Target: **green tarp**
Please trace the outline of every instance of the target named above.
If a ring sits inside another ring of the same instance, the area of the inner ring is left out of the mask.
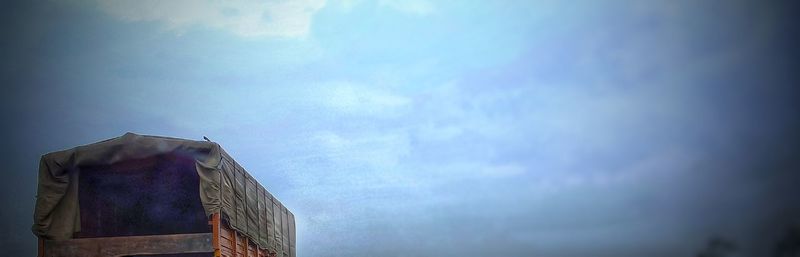
[[[78,200],[78,179],[82,167],[102,165],[112,165],[118,162],[177,152],[188,153],[196,159],[196,172],[200,178],[199,193],[206,216],[220,212],[233,228],[248,235],[261,247],[278,252],[280,256],[295,256],[295,232],[294,215],[289,211],[216,143],[127,133],[123,136],[92,144],[47,154],[41,158],[39,172],[39,184],[32,230],[38,237],[54,240],[71,239],[74,232],[80,232],[80,211]]]

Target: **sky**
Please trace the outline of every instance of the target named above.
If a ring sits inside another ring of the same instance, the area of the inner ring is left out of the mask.
[[[3,179],[0,248],[17,256],[35,256],[37,238],[30,232],[40,155],[119,136],[127,132],[201,140],[204,135],[218,143],[296,215],[298,257],[335,256],[545,256],[693,256],[709,249],[709,239],[723,240],[736,246],[724,256],[770,256],[782,240],[797,247],[800,228],[800,126],[798,29],[793,20],[799,6],[779,1],[582,1],[283,0],[275,1],[38,0],[0,2],[0,80],[2,84]]]

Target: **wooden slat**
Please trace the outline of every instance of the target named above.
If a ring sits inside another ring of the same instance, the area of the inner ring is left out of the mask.
[[[231,239],[233,238],[231,229],[224,228],[220,230],[220,233],[221,237],[229,239]]]
[[[224,257],[230,257],[234,256],[233,252],[228,248],[222,248],[221,251],[221,256]]]
[[[235,252],[233,242],[232,244],[232,239],[223,239],[221,242],[221,249],[223,249],[223,251],[227,250],[228,254],[224,256],[226,257],[231,257],[235,256]],[[224,228],[221,230],[225,230]]]
[[[248,240],[247,245],[248,245],[247,249],[248,249],[247,253],[247,257],[257,257],[257,247],[248,237]]]
[[[237,246],[238,256],[245,257],[247,257],[247,248],[246,241],[247,239],[245,235],[244,234],[240,234],[237,232],[236,231],[237,237]]]
[[[212,245],[214,252],[214,257],[221,257],[221,246],[220,239],[221,241],[220,234],[221,225],[220,214],[215,212],[212,216],[212,217],[210,222],[212,227]]]
[[[212,233],[199,233],[195,234],[182,234],[116,237],[88,238],[64,240],[45,240],[43,243],[44,257],[118,257],[132,255],[159,254],[196,253],[209,253],[213,252],[212,239]]]
[[[44,257],[44,240],[40,238],[38,238],[38,257]]]
[[[232,242],[231,246],[232,246],[233,257],[239,257],[237,234],[237,232],[233,231],[232,236]]]
[[[235,230],[225,223],[213,221],[214,217],[219,214],[214,214],[211,222],[212,226],[216,226],[219,228],[212,228],[212,231],[218,231],[218,248],[220,251],[220,257],[272,257],[277,256],[271,250],[259,247],[256,241],[250,238],[246,235]]]
[[[219,214],[213,214],[209,222],[212,232],[208,233],[120,237],[87,238],[58,241],[40,240],[38,257],[53,257],[57,256],[70,257],[109,257],[146,254],[200,253],[214,253],[214,257],[275,257],[276,253],[268,249],[260,248],[255,241],[245,235],[238,232],[223,223]]]
[[[242,248],[244,248],[244,251],[242,251],[242,254],[244,254],[244,257],[246,257],[249,255],[250,251],[250,243],[247,241],[250,241],[249,237],[245,236],[244,235],[244,240],[242,240]]]

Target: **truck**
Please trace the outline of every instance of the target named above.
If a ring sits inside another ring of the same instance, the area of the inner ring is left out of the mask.
[[[127,133],[121,136],[103,141],[43,155],[40,160],[36,201],[32,231],[38,238],[38,257],[126,257],[143,256],[174,257],[180,256],[249,257],[296,257],[296,245],[295,216],[247,171],[216,143],[209,140],[194,140]]]

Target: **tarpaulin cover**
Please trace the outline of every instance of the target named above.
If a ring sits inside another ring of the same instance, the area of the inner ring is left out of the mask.
[[[216,143],[207,141],[198,141],[127,133],[122,136],[92,144],[47,154],[41,157],[39,172],[39,183],[32,230],[38,236],[45,239],[58,240],[71,239],[73,234],[81,230],[78,194],[78,181],[82,168],[104,165],[112,165],[116,163],[160,155],[177,153],[194,157],[196,171],[199,178],[199,196],[206,216],[216,213],[221,213],[223,218],[235,229],[249,236],[262,248],[266,248],[279,253],[279,256],[295,256],[294,215],[247,172]]]

